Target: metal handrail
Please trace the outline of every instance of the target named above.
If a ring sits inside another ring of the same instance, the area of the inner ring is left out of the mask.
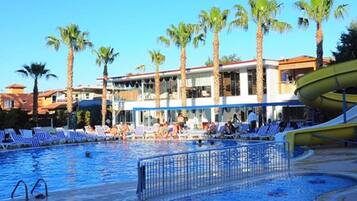
[[[47,198],[48,196],[48,189],[46,181],[43,179],[41,178],[37,180],[31,191],[31,194],[32,196],[35,189],[41,181],[45,184],[45,194]]]
[[[18,187],[21,183],[23,183],[25,187],[26,199],[27,200],[29,200],[28,193],[28,189],[26,184],[23,180],[19,180],[16,185],[11,194],[11,196],[12,200],[14,197],[14,195]]]
[[[260,142],[249,144],[210,149],[191,151],[178,153],[158,155],[139,159],[137,164],[138,172],[138,176],[137,193],[139,200],[144,200],[167,194],[181,192],[223,183],[235,180],[247,179],[254,175],[260,175],[273,172],[279,174],[284,174],[289,172],[290,168],[290,154],[289,147],[287,142]]]
[[[155,158],[168,156],[183,155],[193,153],[198,153],[210,151],[215,151],[226,150],[230,149],[237,148],[237,146],[226,146],[227,147],[218,148],[214,148],[198,150],[191,151],[181,152],[166,154],[160,154],[148,157],[144,157],[137,159],[140,161],[144,160],[153,159]],[[268,144],[275,144],[279,143],[283,144],[283,142],[277,142],[274,141],[270,142],[257,142],[241,145],[238,146],[239,147],[259,145]]]

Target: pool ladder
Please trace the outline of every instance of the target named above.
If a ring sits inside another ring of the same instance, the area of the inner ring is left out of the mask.
[[[25,199],[28,200],[29,200],[28,192],[28,188],[26,183],[22,180],[19,180],[16,185],[11,194],[11,199],[13,199],[16,191],[20,184],[23,184],[25,188]],[[31,190],[31,195],[33,195],[34,190],[39,186],[40,182],[43,182],[45,186],[45,197],[48,197],[48,189],[46,181],[43,179],[41,178],[37,180],[35,184]]]

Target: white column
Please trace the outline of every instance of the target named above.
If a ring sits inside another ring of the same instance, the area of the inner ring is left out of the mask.
[[[243,96],[248,96],[248,77],[247,68],[242,68],[244,69],[240,69],[240,75],[239,73],[240,79],[240,95]]]
[[[140,124],[140,111],[134,111],[135,113],[135,126],[141,125]]]
[[[210,76],[211,92],[211,101],[214,105],[214,76],[212,75]],[[211,108],[211,121],[214,122],[215,120],[215,113],[214,108]]]
[[[164,110],[164,117],[165,121],[168,121],[168,110]]]
[[[143,102],[145,97],[144,90],[144,80],[142,80],[141,85],[141,94],[142,98],[141,96]]]
[[[177,99],[180,99],[181,97],[180,83],[180,81],[181,77],[180,80],[178,76],[176,80],[177,82],[177,93],[178,91],[177,95]]]

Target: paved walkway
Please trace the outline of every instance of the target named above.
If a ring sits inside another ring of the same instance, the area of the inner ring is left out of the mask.
[[[313,155],[307,159],[298,161],[293,163],[292,168],[293,171],[319,172],[335,174],[341,174],[357,178],[357,148],[330,148],[328,149],[317,149]],[[50,196],[43,200],[54,201],[78,201],[82,200],[91,201],[129,201],[136,200],[136,182],[132,183],[124,183],[110,184],[67,191],[49,192]],[[319,200],[330,201],[342,200],[345,201],[355,201],[357,198],[357,187],[354,187],[347,190],[345,190],[328,193],[320,197]]]

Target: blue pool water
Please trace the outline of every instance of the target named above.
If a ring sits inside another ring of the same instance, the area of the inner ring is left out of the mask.
[[[231,141],[217,142],[213,145],[207,145],[199,146],[194,142],[180,142],[174,141],[168,142],[164,141],[160,142],[143,142],[137,141],[135,142],[114,142],[59,146],[44,148],[23,150],[4,152],[0,152],[0,200],[9,198],[12,189],[18,180],[23,179],[28,185],[32,186],[38,178],[44,178],[47,182],[49,187],[49,191],[78,188],[113,182],[128,182],[137,180],[137,158],[144,157],[160,154],[188,151],[237,145],[237,142]],[[84,157],[86,151],[91,151],[91,158]]]
[[[233,186],[211,192],[198,194],[191,196],[187,196],[179,199],[175,199],[175,201],[199,201],[203,200],[208,201],[235,201],[233,200],[246,201],[256,200],[263,201],[313,201],[320,195],[331,191],[356,185],[356,181],[352,179],[323,174],[309,174],[305,175],[298,175],[276,179],[272,179],[261,181],[254,185],[244,186]]]

